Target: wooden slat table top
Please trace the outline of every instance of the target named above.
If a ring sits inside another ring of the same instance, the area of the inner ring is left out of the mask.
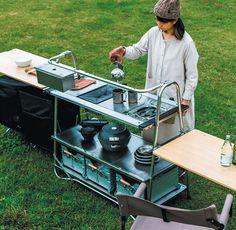
[[[14,79],[18,80],[22,82],[27,83],[33,86],[41,89],[46,87],[43,85],[38,83],[37,78],[37,77],[26,73],[25,70],[28,67],[18,67],[15,63],[15,59],[25,57],[31,57],[32,61],[31,66],[34,67],[42,64],[47,63],[47,59],[19,49],[13,49],[8,51],[2,52],[0,54],[0,73],[1,73],[10,77]]]
[[[194,129],[180,137],[162,146],[158,149],[154,151],[155,155],[191,172],[203,177],[223,186],[232,190],[236,191],[236,164],[229,167],[224,167],[220,165],[220,157],[221,147],[224,141],[224,140],[198,130]]]

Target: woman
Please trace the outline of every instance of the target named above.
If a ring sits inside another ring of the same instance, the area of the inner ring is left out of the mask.
[[[121,63],[123,57],[130,59],[136,59],[146,54],[148,55],[147,65],[146,80],[145,88],[149,88],[159,84],[165,81],[175,81],[179,84],[182,98],[182,104],[190,106],[184,117],[184,130],[188,131],[194,128],[195,123],[194,110],[194,90],[196,89],[198,78],[197,61],[198,63],[198,54],[194,43],[191,37],[185,30],[184,24],[180,18],[180,4],[179,0],[159,0],[154,7],[154,14],[157,22],[157,26],[153,27],[143,35],[139,42],[131,46],[125,47],[119,47],[112,50],[109,54],[110,60],[113,61],[116,59]],[[159,144],[177,135],[180,129],[178,117],[176,117],[175,122],[171,124],[164,123],[160,125],[159,132]],[[169,99],[176,100],[176,91],[174,86],[171,86],[164,91],[163,96]]]

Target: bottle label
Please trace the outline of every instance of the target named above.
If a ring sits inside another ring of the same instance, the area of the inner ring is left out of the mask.
[[[222,154],[221,157],[221,165],[224,166],[230,166],[232,162],[232,154]]]

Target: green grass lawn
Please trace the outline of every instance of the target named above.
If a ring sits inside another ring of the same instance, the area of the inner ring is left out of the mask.
[[[35,1],[31,0],[7,1],[0,0],[0,26],[1,30],[0,45],[0,52],[16,48],[22,49],[48,58],[67,50],[72,50],[78,57],[79,64],[81,69],[105,78],[110,78],[110,63],[108,59],[108,54],[111,49],[120,45],[127,45],[137,42],[142,35],[151,27],[155,25],[152,11],[155,1],[139,0],[68,0],[64,1],[46,0]],[[33,148],[23,141],[20,135],[12,131],[5,133],[6,127],[0,126],[0,229],[119,229],[119,215],[117,206],[76,183],[58,179],[53,173],[53,160],[50,155]],[[182,18],[188,31],[194,39],[200,55],[199,64],[199,83],[195,94],[196,100],[196,128],[224,139],[226,134],[230,134],[236,142],[236,49],[236,0],[182,0]],[[178,207],[193,208],[199,208],[214,203],[221,208],[226,194],[231,191],[190,173],[190,190],[193,200],[178,200],[172,203]],[[142,88],[144,86],[146,65],[146,56],[136,61],[123,61],[127,73],[125,82],[130,86]],[[233,217],[230,222],[229,229],[236,230],[236,202],[234,201]]]

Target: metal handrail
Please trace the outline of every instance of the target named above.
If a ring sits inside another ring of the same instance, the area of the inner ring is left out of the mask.
[[[48,62],[49,63],[54,65],[60,67],[70,70],[75,71],[77,74],[92,78],[100,81],[114,85],[118,87],[129,91],[133,91],[139,93],[147,93],[156,90],[160,88],[165,84],[163,83],[159,84],[153,87],[146,89],[138,89],[121,84],[117,82],[116,82],[106,79],[100,77],[86,72],[82,70],[78,69],[78,62],[75,54],[71,51],[65,51],[49,59]],[[71,67],[63,64],[59,63],[59,60],[64,57],[69,57],[67,56],[71,56],[73,59],[74,68]]]
[[[158,148],[157,139],[158,138],[159,124],[160,110],[162,94],[166,88],[172,86],[170,85],[175,85],[176,89],[177,98],[178,106],[178,110],[180,126],[180,132],[181,134],[184,133],[183,123],[183,119],[181,105],[180,88],[177,82],[173,81],[175,82],[164,82],[164,83],[159,92],[157,100],[157,106],[155,120],[154,140],[153,143],[153,151]],[[150,172],[150,183],[149,188],[148,199],[152,200],[151,199],[152,189],[152,182],[154,173],[155,159],[156,155],[152,154],[152,158]]]
[[[154,135],[154,141],[153,145],[155,149],[157,146],[158,129],[159,125],[160,110],[161,102],[162,95],[164,90],[168,87],[172,85],[175,85],[176,89],[177,98],[178,106],[179,115],[180,125],[180,132],[183,132],[183,119],[181,107],[181,103],[180,90],[179,86],[177,82],[173,81],[174,82],[164,82],[163,85],[160,90],[157,99],[157,108],[156,112],[155,123],[156,127]]]
[[[51,57],[48,61],[48,63],[52,64],[57,63],[59,63],[59,61],[61,58],[71,56],[73,61],[74,68],[77,69],[78,69],[78,61],[76,56],[72,51],[66,50],[68,51],[65,51],[53,57]]]

